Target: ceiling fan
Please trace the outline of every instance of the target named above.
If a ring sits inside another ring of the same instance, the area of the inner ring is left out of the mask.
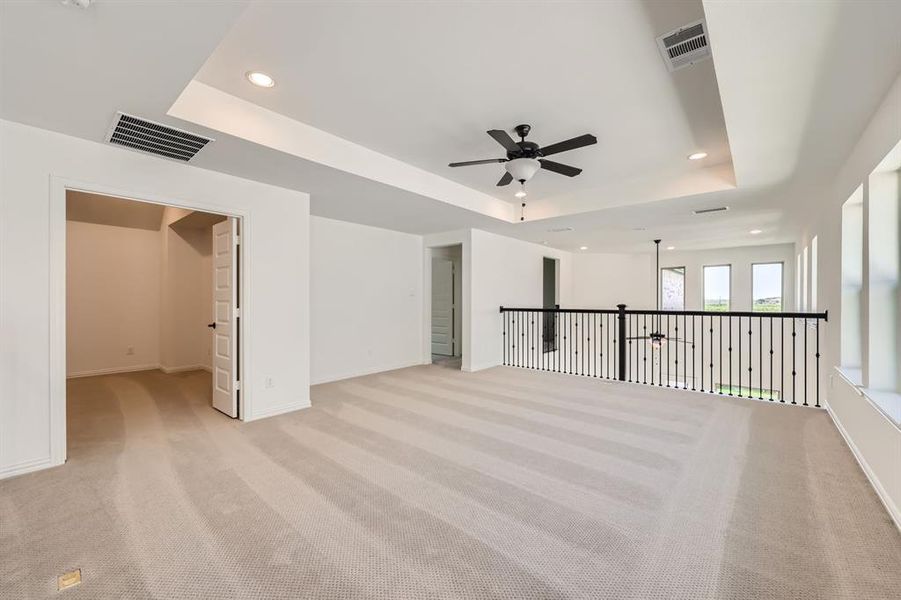
[[[656,314],[656,326],[654,326],[654,320],[652,316],[652,325],[655,329],[650,334],[643,336],[627,337],[628,340],[637,340],[642,339],[648,341],[652,348],[660,348],[667,343],[667,335],[661,332],[661,314]],[[660,244],[662,240],[656,238],[654,241],[656,248],[656,269],[655,273],[656,281],[656,293],[657,297],[656,304],[656,310],[660,312],[660,273]],[[686,340],[678,338],[668,338],[672,341],[679,342],[685,342]]]
[[[575,177],[581,173],[582,169],[545,159],[544,157],[598,143],[595,135],[587,134],[540,148],[536,143],[524,140],[532,128],[527,124],[519,124],[514,129],[517,135],[522,139],[518,142],[514,141],[505,130],[490,130],[486,132],[506,150],[506,158],[500,158],[449,163],[449,167],[456,167],[496,163],[505,163],[506,172],[496,185],[505,186],[515,180],[524,185],[540,168],[570,177]]]

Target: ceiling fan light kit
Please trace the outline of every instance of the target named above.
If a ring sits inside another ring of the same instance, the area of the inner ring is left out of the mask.
[[[524,183],[532,178],[537,171],[541,168],[541,164],[537,159],[529,158],[518,158],[507,161],[504,167],[514,180]]]
[[[543,158],[551,155],[572,150],[597,143],[597,138],[591,134],[586,134],[544,147],[525,139],[531,131],[531,126],[527,124],[520,124],[513,129],[520,138],[519,142],[514,141],[505,130],[490,130],[486,132],[506,150],[506,158],[499,158],[449,163],[450,168],[483,164],[504,163],[506,171],[496,185],[505,186],[515,180],[525,184],[538,170],[543,169],[573,178],[582,172],[582,169]]]

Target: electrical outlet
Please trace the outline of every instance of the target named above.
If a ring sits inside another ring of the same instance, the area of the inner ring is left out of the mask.
[[[128,346],[125,353],[127,355],[134,355],[135,353],[135,348],[132,346]]]
[[[274,383],[272,378],[268,376],[265,380],[265,388],[270,389],[275,388]]]

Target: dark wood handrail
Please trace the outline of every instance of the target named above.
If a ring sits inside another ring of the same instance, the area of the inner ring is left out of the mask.
[[[696,310],[688,311],[656,310],[652,309],[626,309],[622,312],[631,315],[652,315],[709,316],[756,317],[814,319],[828,321],[828,311],[820,312],[799,312],[737,311],[700,311]],[[620,309],[543,308],[509,307],[500,306],[500,313],[509,312],[572,313],[599,314],[620,314]]]

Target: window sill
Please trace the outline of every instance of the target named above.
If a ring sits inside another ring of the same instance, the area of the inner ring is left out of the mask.
[[[862,373],[860,369],[849,368],[845,367],[837,367],[836,370],[842,378],[855,387],[862,396],[863,396],[887,418],[901,429],[901,393],[890,391],[872,389],[862,387]]]

